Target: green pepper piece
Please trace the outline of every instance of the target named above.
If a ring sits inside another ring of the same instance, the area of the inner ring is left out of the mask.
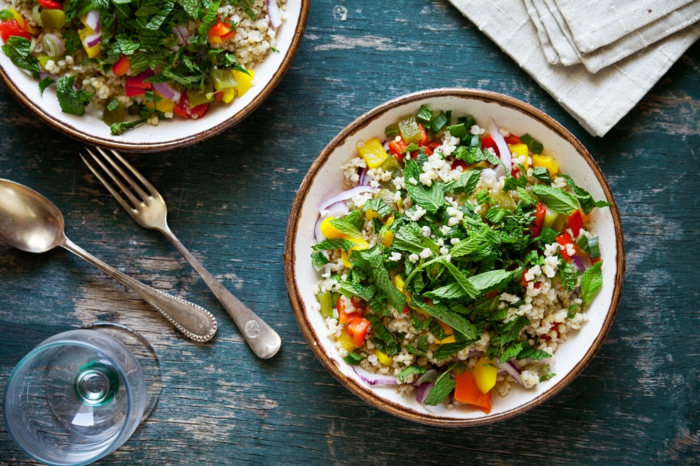
[[[389,190],[393,191],[397,190],[392,180],[395,178],[403,176],[403,170],[398,162],[392,155],[386,159],[382,163],[380,167],[384,172],[391,172],[391,180],[378,182],[382,187]]]
[[[190,108],[193,108],[199,105],[213,101],[213,86],[211,82],[207,81],[201,89],[188,89],[187,92],[188,99],[190,104]]]
[[[120,123],[124,121],[125,117],[125,113],[126,109],[124,105],[118,102],[118,106],[113,110],[105,109],[103,117],[103,122],[109,126],[111,126],[116,123]]]
[[[566,216],[558,213],[546,207],[546,212],[544,221],[543,228],[551,228],[558,232],[562,232],[566,218]]]
[[[210,71],[210,77],[217,92],[224,91],[229,89],[236,88],[238,84],[234,77],[233,73],[228,69],[215,69]]]
[[[66,22],[66,17],[64,11],[57,9],[43,9],[40,13],[41,22],[44,28],[49,29],[62,29]]]
[[[321,306],[321,313],[323,317],[331,317],[333,314],[333,309],[331,296],[330,292],[325,292],[317,294],[317,299]]]
[[[403,120],[398,123],[399,130],[401,134],[403,139],[407,144],[416,143],[416,144],[420,141],[422,137],[422,133],[415,118],[416,117],[410,117],[404,120]]]
[[[44,54],[38,54],[37,59],[41,65],[42,69],[46,70],[46,63],[50,60],[54,60],[54,62],[57,62],[63,58],[57,57],[49,57],[48,55]]]

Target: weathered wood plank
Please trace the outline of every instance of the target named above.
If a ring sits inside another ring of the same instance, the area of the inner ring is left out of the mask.
[[[335,1],[314,0],[305,40],[283,83],[251,117],[213,140],[164,154],[129,157],[168,200],[171,227],[216,276],[279,331],[285,346],[273,361],[256,360],[216,300],[187,264],[159,234],[136,226],[95,180],[77,156],[82,146],[38,122],[0,86],[0,176],[30,185],[45,194],[63,210],[70,238],[107,262],[157,288],[171,291],[211,309],[220,321],[220,332],[211,344],[197,345],[186,340],[142,301],[96,269],[61,250],[35,257],[0,245],[0,382],[3,388],[13,366],[36,344],[53,334],[97,320],[121,321],[147,336],[160,356],[165,387],[158,409],[125,446],[101,462],[105,464],[306,464],[436,464],[695,463],[700,454],[700,328],[698,273],[694,256],[700,245],[700,180],[697,160],[700,144],[700,44],[693,46],[642,102],[604,139],[593,139],[547,94],[446,1],[408,0],[388,9],[386,3],[362,0],[346,3],[347,21],[334,18]],[[327,142],[358,115],[391,98],[422,89],[447,86],[476,87],[510,94],[546,111],[573,131],[599,162],[617,196],[625,230],[628,264],[625,291],[616,321],[602,349],[583,374],[553,400],[517,418],[491,426],[455,430],[425,427],[396,419],[365,404],[339,385],[314,358],[298,329],[287,300],[282,264],[284,234],[293,196],[306,170]],[[0,422],[0,464],[26,464],[27,459],[10,440],[4,424]]]

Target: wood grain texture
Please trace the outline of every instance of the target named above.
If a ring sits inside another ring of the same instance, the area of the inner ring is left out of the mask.
[[[155,413],[120,450],[102,460],[101,464],[436,464],[584,464],[697,463],[700,453],[700,325],[697,253],[700,246],[700,44],[694,45],[626,118],[602,140],[591,137],[542,89],[445,0],[407,0],[396,5],[368,0],[348,1],[346,21],[332,13],[338,1],[314,0],[302,48],[280,86],[252,116],[221,135],[198,145],[162,154],[127,157],[158,187],[168,204],[172,231],[232,292],[275,327],[284,341],[280,354],[267,362],[256,359],[212,294],[163,237],[132,222],[77,157],[83,146],[38,122],[0,86],[0,176],[26,184],[48,196],[65,214],[68,237],[106,262],[151,285],[207,307],[220,321],[219,333],[211,344],[194,344],[184,338],[138,297],[62,249],[35,256],[0,246],[0,388],[22,356],[47,336],[98,320],[122,322],[142,333],[154,346],[162,363],[164,391]],[[360,114],[389,99],[416,90],[451,86],[480,88],[509,94],[544,110],[571,130],[592,153],[611,183],[623,220],[628,258],[625,289],[619,312],[604,346],[583,374],[551,401],[519,417],[490,426],[460,429],[430,428],[397,419],[365,404],[336,382],[314,358],[296,324],[286,294],[282,262],[285,228],[293,196],[312,160],[332,137]],[[29,464],[27,458],[14,444],[0,420],[0,464]]]

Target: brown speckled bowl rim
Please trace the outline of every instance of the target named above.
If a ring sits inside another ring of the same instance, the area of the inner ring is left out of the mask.
[[[285,264],[285,275],[290,302],[301,330],[315,355],[337,380],[366,402],[396,416],[423,424],[454,427],[483,425],[507,419],[523,413],[553,397],[577,377],[598,351],[610,329],[621,298],[625,268],[624,238],[619,213],[611,190],[598,164],[580,142],[560,124],[543,112],[513,97],[493,92],[472,89],[446,88],[412,93],[387,102],[362,115],[348,126],[327,145],[314,162],[304,178],[293,203],[286,235],[284,260]],[[537,120],[572,144],[592,169],[604,191],[607,200],[612,203],[611,210],[615,229],[617,249],[617,270],[611,304],[601,330],[594,342],[582,359],[566,376],[550,389],[524,404],[505,412],[472,419],[448,419],[425,413],[420,413],[404,405],[383,399],[366,386],[344,375],[336,366],[336,362],[317,343],[319,337],[307,320],[294,271],[296,257],[295,244],[302,206],[316,175],[328,159],[331,153],[349,137],[372,122],[385,112],[395,107],[408,103],[421,102],[432,97],[462,97],[494,103],[516,110],[529,117]]]
[[[261,105],[279,83],[291,64],[301,43],[307,20],[311,0],[301,0],[301,7],[297,23],[292,41],[279,68],[275,72],[272,78],[252,101],[242,109],[218,125],[187,137],[156,143],[121,142],[89,134],[44,112],[42,108],[26,96],[22,91],[9,77],[2,66],[0,66],[0,77],[15,98],[40,117],[43,121],[64,134],[87,144],[128,152],[144,153],[165,151],[169,149],[185,147],[209,139],[243,120]]]

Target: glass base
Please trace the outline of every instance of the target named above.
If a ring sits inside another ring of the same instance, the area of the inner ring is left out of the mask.
[[[151,414],[157,405],[159,400],[162,389],[161,371],[159,361],[154,349],[150,344],[143,336],[131,329],[121,324],[104,322],[98,322],[81,328],[104,333],[116,339],[126,346],[136,359],[142,370],[146,387],[146,404],[141,421],[145,421]]]

